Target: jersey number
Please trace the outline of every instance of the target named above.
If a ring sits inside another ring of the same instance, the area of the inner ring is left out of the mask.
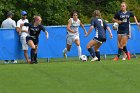
[[[101,23],[101,26],[103,26],[103,21],[100,19],[97,20]]]

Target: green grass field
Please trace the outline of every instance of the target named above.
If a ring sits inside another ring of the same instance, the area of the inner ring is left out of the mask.
[[[74,60],[64,60],[61,62],[62,59],[55,60],[54,59],[50,60],[52,62],[41,62],[38,64],[0,64],[0,93],[140,93],[140,58],[136,58],[138,59],[133,59],[130,61],[124,61],[118,60],[120,61],[115,62],[110,59],[101,61],[102,62],[82,62]]]

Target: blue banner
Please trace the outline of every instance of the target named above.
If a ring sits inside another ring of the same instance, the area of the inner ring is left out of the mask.
[[[63,57],[63,53],[62,52],[63,50],[66,46],[66,26],[48,26],[46,27],[45,27],[49,33],[49,39],[47,40],[44,32],[41,32],[39,39],[38,56],[38,58],[58,58]],[[5,60],[5,59],[9,60],[14,59],[22,59],[24,58],[22,49],[21,48],[21,44],[19,38],[19,36],[15,29],[0,29],[0,60]],[[100,48],[101,55],[102,54],[116,54],[118,50],[117,49],[117,31],[114,31],[112,28],[112,24],[109,24],[113,34],[113,39],[110,39],[107,31],[107,40]],[[139,49],[140,43],[140,33],[136,24],[131,24],[132,32],[132,37],[128,41],[127,47],[130,52],[133,53],[140,53],[140,47]],[[89,55],[88,51],[86,50],[86,46],[89,41],[94,38],[95,34],[95,33],[94,29],[89,36],[85,38],[83,29],[81,27],[79,28],[80,34],[80,38],[82,50],[82,54],[87,55]],[[68,54],[68,56],[77,56],[78,54],[77,48],[75,44],[73,42],[71,49],[71,50]],[[85,27],[87,31],[89,29],[89,25],[87,25]],[[30,48],[29,50],[29,57],[30,55]]]

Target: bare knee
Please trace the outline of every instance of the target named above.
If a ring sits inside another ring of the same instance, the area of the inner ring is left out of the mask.
[[[86,47],[88,49],[92,47],[88,44]]]

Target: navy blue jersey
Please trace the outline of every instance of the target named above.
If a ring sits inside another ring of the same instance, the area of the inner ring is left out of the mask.
[[[103,19],[99,18],[93,18],[91,21],[91,26],[94,26],[96,33],[95,37],[98,38],[106,38],[106,31],[107,25],[105,21]]]
[[[29,23],[24,23],[24,26],[28,26],[29,28],[29,34],[30,36],[34,36],[34,37],[38,38],[41,31],[41,29],[44,33],[45,31],[45,27],[44,29],[43,25],[38,25],[36,28],[33,24]]]
[[[120,24],[119,23],[118,32],[123,34],[125,33],[128,33],[130,29],[129,30],[130,24],[130,17],[134,17],[134,14],[132,12],[128,11],[124,13],[125,12],[120,11],[116,13],[114,17],[114,19],[117,19],[123,22],[124,23]]]

